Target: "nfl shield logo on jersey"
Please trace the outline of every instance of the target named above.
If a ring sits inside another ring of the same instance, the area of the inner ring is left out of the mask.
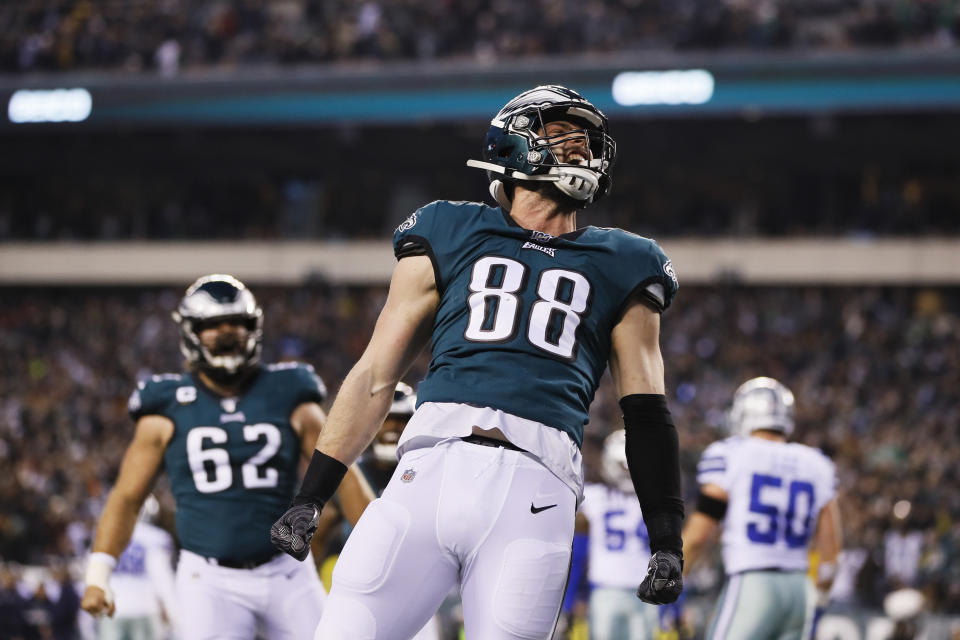
[[[406,469],[401,476],[401,482],[408,483],[412,482],[416,475],[415,470],[411,469]]]

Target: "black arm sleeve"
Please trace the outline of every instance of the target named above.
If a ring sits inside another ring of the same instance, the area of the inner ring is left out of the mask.
[[[681,531],[684,514],[684,507],[681,490],[678,435],[667,406],[665,396],[660,394],[633,394],[620,399],[626,434],[626,456],[632,480],[639,499],[649,536],[651,552],[665,549],[680,553],[682,549]]]
[[[728,504],[727,502],[707,495],[701,492],[698,497],[696,510],[718,521],[724,520]]]

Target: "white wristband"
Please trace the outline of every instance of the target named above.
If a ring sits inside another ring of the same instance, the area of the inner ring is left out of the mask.
[[[101,588],[105,593],[110,593],[109,584],[110,577],[117,563],[117,559],[113,556],[107,553],[101,552],[93,552],[89,557],[85,577],[85,582],[87,586],[95,586]]]
[[[836,562],[820,562],[818,567],[817,576],[818,583],[832,583],[838,571],[838,566]]]

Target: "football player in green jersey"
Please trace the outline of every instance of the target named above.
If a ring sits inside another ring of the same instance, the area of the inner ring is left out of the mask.
[[[482,161],[467,163],[486,170],[498,208],[475,202],[436,201],[416,211],[394,233],[394,250],[398,259],[386,302],[366,350],[344,381],[293,506],[271,528],[274,545],[298,558],[305,557],[318,515],[350,465],[371,441],[388,411],[395,386],[424,345],[431,343],[432,357],[426,378],[418,385],[418,406],[399,443],[400,463],[382,496],[371,504],[349,538],[335,570],[329,602],[314,637],[379,640],[408,638],[431,616],[452,586],[460,587],[466,637],[499,640],[550,638],[558,615],[568,573],[576,507],[583,494],[581,443],[589,405],[608,364],[624,415],[626,456],[648,531],[651,553],[646,575],[637,577],[639,598],[655,604],[674,601],[682,589],[681,499],[677,432],[666,404],[659,334],[661,312],[669,306],[678,287],[673,267],[654,241],[621,230],[577,226],[577,212],[609,191],[616,152],[605,115],[576,91],[551,84],[526,91],[509,102],[490,122]]]
[[[303,638],[314,630],[325,594],[312,563],[300,564],[273,549],[267,533],[271,522],[288,506],[296,488],[300,462],[308,458],[326,418],[319,404],[325,397],[325,387],[309,366],[295,362],[261,365],[262,312],[248,288],[228,274],[201,277],[187,291],[173,317],[181,329],[181,348],[187,363],[186,373],[157,375],[140,383],[130,399],[129,408],[137,427],[100,520],[89,564],[82,607],[93,615],[114,613],[108,577],[128,542],[142,504],[162,467],[167,471],[176,504],[176,528],[181,549],[176,582],[183,638],[255,638],[259,627],[272,638]],[[354,522],[373,496],[365,482],[351,471],[339,493],[344,514]]]

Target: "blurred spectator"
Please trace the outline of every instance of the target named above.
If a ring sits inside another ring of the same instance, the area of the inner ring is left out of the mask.
[[[27,630],[27,638],[35,638],[45,640],[75,640],[78,636],[77,620],[79,610],[80,598],[65,567],[56,565],[51,572],[51,580],[37,579],[30,585],[32,594],[25,602],[23,612]]]
[[[910,503],[902,499],[894,506],[891,518],[892,524],[886,534],[884,544],[885,576],[888,588],[892,590],[902,588],[915,586],[918,580],[924,541],[924,535],[922,531],[911,527],[910,512]]]
[[[27,635],[27,626],[24,614],[26,607],[26,600],[19,592],[17,588],[17,574],[8,566],[0,565],[0,629],[2,629],[2,637],[11,640],[24,640]]]

